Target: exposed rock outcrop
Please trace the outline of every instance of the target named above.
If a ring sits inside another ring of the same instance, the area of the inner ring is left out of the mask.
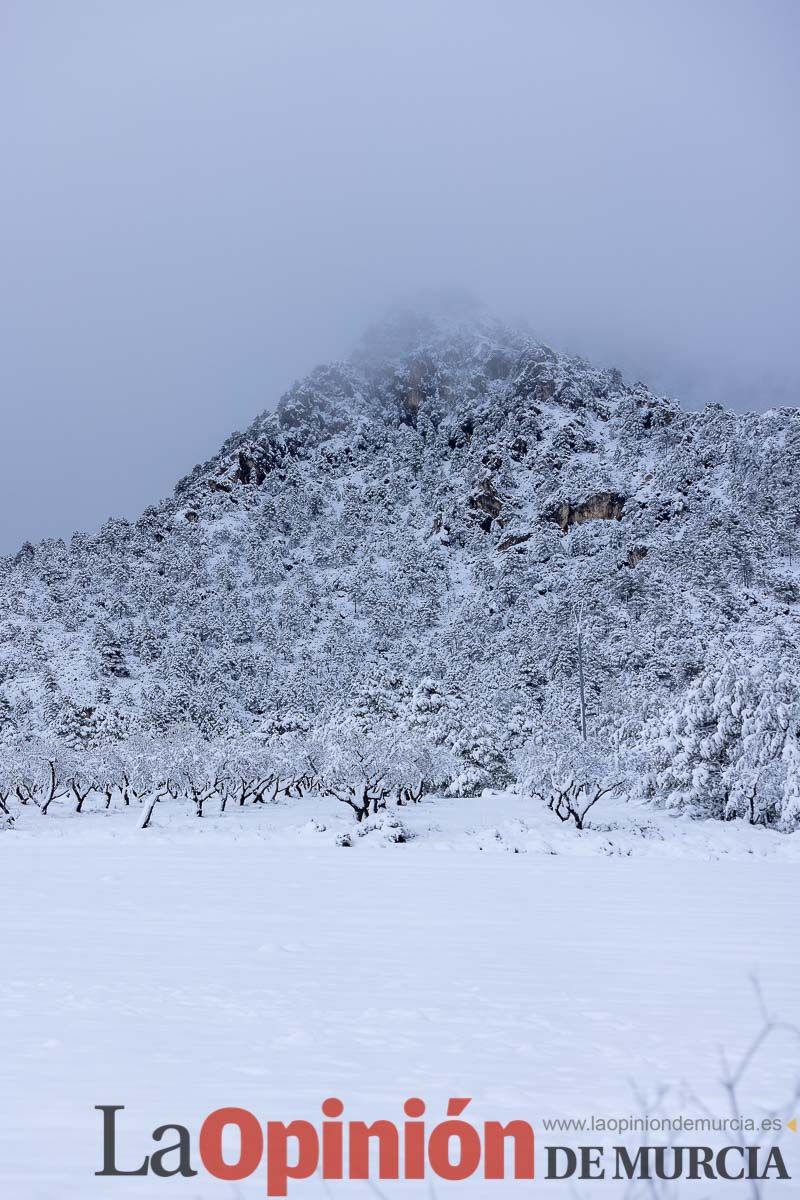
[[[558,525],[562,532],[567,532],[571,526],[593,520],[621,520],[626,500],[621,494],[607,491],[601,491],[580,502],[575,503],[568,501],[562,503],[548,514],[548,518]]]
[[[469,507],[482,515],[480,522],[482,528],[487,532],[491,529],[492,522],[498,519],[503,507],[501,498],[497,493],[491,478],[487,478],[480,483],[477,491],[469,497]]]
[[[497,548],[499,552],[504,552],[518,545],[520,545],[530,540],[533,535],[529,532],[508,535],[499,543]]]
[[[627,556],[626,561],[627,566],[634,569],[643,559],[647,557],[649,551],[647,546],[638,546],[630,549]]]

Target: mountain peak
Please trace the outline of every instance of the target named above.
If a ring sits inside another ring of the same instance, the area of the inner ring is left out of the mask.
[[[368,326],[353,357],[357,361],[382,361],[421,353],[449,342],[462,343],[481,338],[500,341],[512,336],[501,321],[478,299],[466,292],[446,291],[425,294],[390,307],[380,319]]]

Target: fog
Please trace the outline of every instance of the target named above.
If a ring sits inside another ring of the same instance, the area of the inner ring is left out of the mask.
[[[362,331],[390,303],[429,288],[464,287],[502,315],[526,319],[541,339],[643,379],[695,408],[711,400],[751,409],[798,403],[798,148],[800,5],[767,0],[588,2],[513,0],[334,0],[139,0],[119,5],[90,0],[4,0],[0,6],[0,250],[3,271],[0,298],[0,553],[29,540],[97,528],[108,515],[134,516],[315,364],[348,353]]]

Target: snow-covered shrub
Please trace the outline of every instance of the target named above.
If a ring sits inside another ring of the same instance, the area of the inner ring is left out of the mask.
[[[365,729],[362,720],[344,718],[326,725],[308,744],[308,758],[312,763],[321,791],[349,805],[359,822],[385,808],[388,801],[393,797],[402,802],[419,799],[425,789],[440,786],[450,778],[455,768],[454,755],[445,747],[435,745],[420,732],[407,732],[398,721]]]
[[[781,797],[781,819],[790,828],[800,827],[800,728],[797,721],[793,721],[792,727],[787,735],[782,754],[783,782]]]
[[[385,805],[391,789],[400,783],[397,762],[398,736],[391,729],[384,729],[374,732],[366,732],[353,719],[329,725],[320,732],[315,749],[321,787],[325,793],[346,804],[352,809],[358,822],[364,821],[371,812],[376,813]]]
[[[379,835],[381,841],[387,844],[404,844],[413,839],[414,833],[394,814],[381,812],[364,820],[358,827],[357,833],[359,837],[370,835]]]
[[[69,796],[71,780],[76,768],[76,753],[62,743],[47,739],[32,739],[13,748],[11,761],[15,777],[14,792],[21,805],[34,804],[46,816],[52,804]]]
[[[399,803],[418,802],[425,793],[446,789],[458,771],[458,760],[454,752],[445,745],[438,744],[421,732],[411,730],[402,732],[395,751],[395,777],[397,781],[397,795]]]
[[[518,755],[519,782],[523,790],[540,799],[563,822],[572,822],[578,830],[583,830],[589,813],[602,798],[624,787],[627,770],[621,755],[610,752],[609,748],[596,737],[583,738],[577,730],[566,728],[556,738],[551,734],[547,740],[535,739]]]
[[[715,647],[701,673],[663,716],[651,722],[647,732],[651,764],[646,787],[654,802],[686,811],[692,815],[724,819],[745,818],[752,824],[791,826],[799,822],[795,790],[798,707],[800,700],[796,680],[786,672],[773,672],[771,664],[754,653],[748,660],[741,652],[742,647]]]
[[[513,775],[505,749],[502,731],[486,722],[479,722],[461,730],[452,740],[452,751],[459,768],[447,787],[447,794],[457,796],[478,795],[486,788],[502,789],[512,783]]]

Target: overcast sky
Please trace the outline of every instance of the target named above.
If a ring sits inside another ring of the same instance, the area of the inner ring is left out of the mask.
[[[315,363],[347,353],[365,325],[397,298],[431,286],[465,286],[501,313],[528,317],[541,339],[627,371],[697,407],[710,400],[757,408],[800,403],[798,189],[800,3],[780,1],[428,0],[0,0],[0,413],[0,553],[37,538],[97,528],[107,515],[135,516]]]

